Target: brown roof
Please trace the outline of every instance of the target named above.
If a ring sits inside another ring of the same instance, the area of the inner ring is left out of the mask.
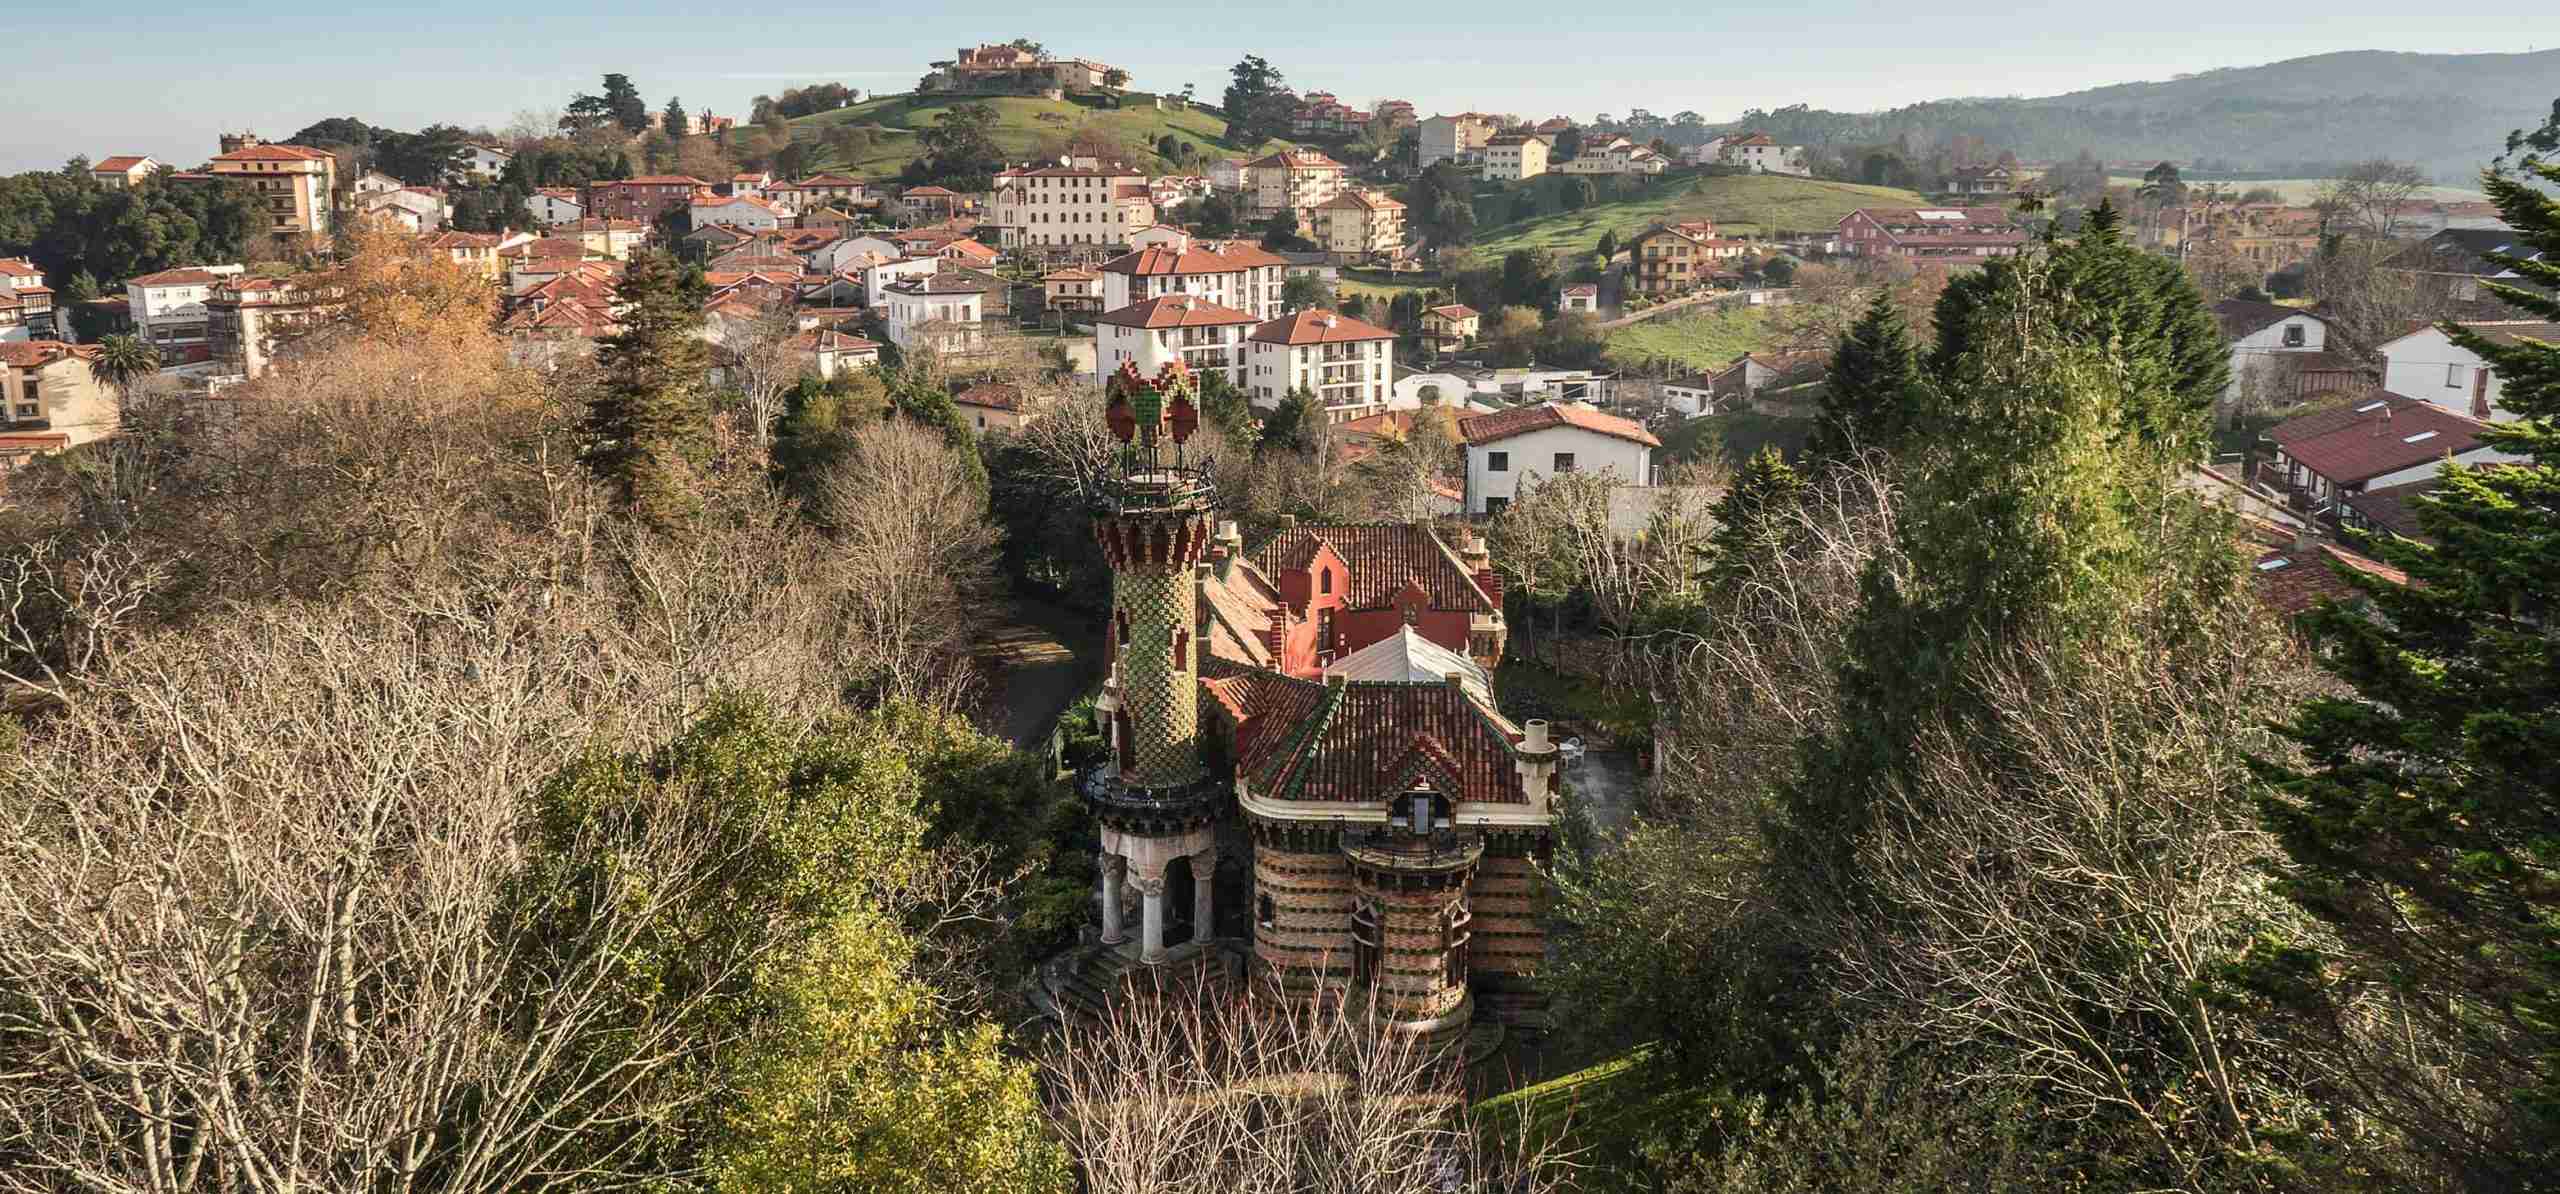
[[[324,151],[291,145],[273,144],[259,144],[216,155],[212,161],[272,161],[325,159],[331,156]]]
[[[1489,443],[1543,429],[1570,426],[1659,448],[1662,442],[1639,424],[1577,404],[1550,402],[1461,418],[1460,436],[1470,444]]]
[[[1152,329],[1253,324],[1258,322],[1255,316],[1215,304],[1197,296],[1179,294],[1161,296],[1125,306],[1097,317],[1094,322],[1129,328]]]
[[[1066,267],[1050,271],[1042,275],[1041,281],[1093,281],[1099,278],[1093,271],[1077,267]]]
[[[1441,316],[1454,322],[1477,317],[1481,314],[1476,310],[1461,303],[1429,308],[1428,313]]]
[[[2287,617],[2300,614],[2326,599],[2352,599],[2359,593],[2340,572],[2342,568],[2406,585],[2410,578],[2398,569],[2327,541],[2301,545],[2291,529],[2253,519],[2245,521],[2239,547],[2252,561],[2251,586],[2266,606]]]
[[[1404,524],[1307,526],[1288,529],[1249,552],[1252,564],[1268,576],[1305,570],[1320,551],[1328,549],[1344,563],[1349,575],[1344,594],[1345,606],[1354,610],[1386,609],[1409,582],[1421,586],[1435,609],[1492,612],[1497,608],[1455,554],[1431,529]]]
[[[1357,209],[1377,211],[1402,210],[1406,205],[1389,197],[1385,193],[1359,188],[1351,188],[1343,191],[1323,204],[1318,205],[1318,209]]]
[[[593,184],[597,186],[621,186],[640,185],[673,186],[680,185],[695,188],[704,188],[712,184],[688,175],[645,175],[619,180],[603,180]]]
[[[2371,490],[2348,496],[2344,503],[2378,529],[2412,539],[2426,539],[2409,499],[2434,491],[2441,479],[2433,476],[2419,480]]]
[[[1308,345],[1394,339],[1394,333],[1338,313],[1320,308],[1309,308],[1262,323],[1248,336],[1252,341],[1269,344]]]
[[[998,251],[971,238],[962,238],[949,242],[941,247],[940,252],[947,253],[957,252],[962,255],[985,261],[993,261],[1000,256]]]
[[[97,162],[92,168],[92,173],[105,172],[125,173],[149,160],[148,156],[136,155],[114,155]]]
[[[129,279],[127,284],[147,287],[193,285],[210,285],[218,283],[224,275],[219,275],[200,268],[182,267],[148,274]]]
[[[1019,386],[1005,383],[987,383],[971,387],[953,395],[952,400],[955,404],[973,406],[1002,411],[1019,411],[1022,407],[1023,396]]]
[[[1149,247],[1116,257],[1100,265],[1100,270],[1135,276],[1157,276],[1240,272],[1248,268],[1287,265],[1286,260],[1248,242],[1201,241],[1177,250],[1170,247]]]
[[[1584,296],[1597,296],[1599,288],[1596,284],[1583,283],[1568,285],[1562,288],[1562,293],[1567,296],[1579,297]]]
[[[2423,401],[2385,393],[2343,409],[2306,416],[2277,426],[2268,433],[2288,457],[2337,485],[2352,485],[2479,448],[2480,422]]]
[[[950,273],[937,273],[888,283],[886,290],[910,294],[953,294],[986,293],[987,286]]]
[[[87,359],[96,355],[99,349],[94,345],[75,345],[53,340],[27,340],[23,341],[0,341],[0,362],[18,368],[37,368],[61,360],[72,358]]]
[[[2319,317],[2305,309],[2272,303],[2227,299],[2213,304],[2212,310],[2227,340],[2236,341],[2294,316]]]
[[[956,192],[939,186],[931,185],[909,188],[902,193],[902,197],[956,197]]]
[[[1237,721],[1236,768],[1255,794],[1266,798],[1327,801],[1375,801],[1379,794],[1428,785],[1454,802],[1528,803],[1515,764],[1513,728],[1459,685],[1393,681],[1316,682],[1249,670],[1205,682],[1219,707]]]

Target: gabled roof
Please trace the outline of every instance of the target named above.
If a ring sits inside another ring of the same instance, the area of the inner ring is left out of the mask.
[[[1176,294],[1160,296],[1128,305],[1096,317],[1097,323],[1126,328],[1153,329],[1256,324],[1258,320],[1252,315],[1224,307],[1194,295]]]
[[[1452,304],[1429,308],[1426,314],[1437,315],[1453,321],[1460,321],[1471,318],[1477,318],[1480,314],[1477,310],[1462,304]]]
[[[1310,308],[1271,319],[1255,328],[1248,338],[1259,343],[1293,345],[1310,345],[1394,339],[1394,333],[1335,312],[1319,308]]]
[[[1457,555],[1431,529],[1407,524],[1306,526],[1287,529],[1249,552],[1252,564],[1266,577],[1306,571],[1319,553],[1328,550],[1343,562],[1349,576],[1342,595],[1346,607],[1356,611],[1389,608],[1408,583],[1419,585],[1434,609],[1495,613],[1499,609]]]
[[[1237,721],[1236,766],[1239,778],[1259,797],[1290,800],[1375,802],[1414,787],[1430,787],[1455,802],[1528,803],[1515,764],[1516,729],[1477,699],[1465,684],[1330,680],[1322,684],[1261,671],[1246,671],[1205,682],[1220,708]]]
[[[146,287],[212,285],[217,283],[226,275],[216,274],[200,268],[182,267],[146,274],[127,280],[127,285]]]
[[[2366,491],[2346,497],[2344,503],[2377,528],[2408,538],[2424,540],[2426,536],[2419,525],[2409,499],[2430,493],[2440,485],[2442,479],[2431,476],[2419,480]]]
[[[1114,258],[1098,266],[1102,271],[1140,277],[1232,273],[1251,268],[1287,265],[1285,259],[1247,242],[1196,241],[1178,249],[1164,246],[1144,248]]]
[[[2277,613],[2288,617],[2302,613],[2325,599],[2351,599],[2359,593],[2339,572],[2341,568],[2402,584],[2409,583],[2405,572],[2330,542],[2301,543],[2292,529],[2256,519],[2244,519],[2238,549],[2251,561],[2250,584],[2263,603]]]
[[[2319,320],[2318,316],[2306,309],[2230,298],[2213,304],[2212,310],[2227,340],[2236,341],[2290,318],[2303,316]]]
[[[1250,167],[1332,170],[1339,171],[1348,169],[1344,165],[1318,150],[1308,149],[1286,149],[1246,163]]]
[[[99,348],[94,345],[75,345],[53,340],[27,340],[23,341],[0,341],[0,363],[17,368],[34,369],[67,359],[87,359],[97,354]]]
[[[953,274],[937,273],[908,278],[887,284],[885,290],[912,295],[955,294],[983,294],[987,288],[981,284]]]
[[[1023,396],[1020,386],[1007,383],[983,383],[953,394],[952,401],[956,404],[1012,412],[1022,410]]]
[[[143,155],[112,155],[94,164],[91,169],[93,173],[125,173],[153,159]]]
[[[2268,432],[2287,456],[2336,485],[2355,485],[2380,476],[2424,465],[2479,448],[2480,422],[2429,403],[2395,394],[2385,393],[2343,409],[2307,416],[2281,424]]]
[[[1491,678],[1476,661],[1429,640],[1408,625],[1399,627],[1396,633],[1351,653],[1324,669],[1324,675],[1354,681],[1390,681],[1444,683],[1449,675],[1459,675],[1479,699],[1491,703]]]
[[[1523,406],[1488,414],[1468,416],[1460,420],[1460,435],[1469,444],[1485,444],[1549,428],[1570,427],[1659,448],[1662,441],[1637,423],[1574,403],[1549,402],[1531,406]]]
[[[2443,229],[2394,255],[2383,263],[2390,269],[2492,278],[2508,272],[2508,267],[2487,259],[2491,252],[2533,260],[2541,253],[2510,228],[2488,229]]]
[[[276,144],[258,144],[215,155],[211,161],[297,161],[327,159],[331,156],[324,151],[299,146]]]

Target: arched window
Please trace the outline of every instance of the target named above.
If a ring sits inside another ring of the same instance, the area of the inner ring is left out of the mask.
[[[1317,570],[1319,581],[1319,593],[1329,594],[1332,592],[1332,576],[1329,570],[1319,565]]]

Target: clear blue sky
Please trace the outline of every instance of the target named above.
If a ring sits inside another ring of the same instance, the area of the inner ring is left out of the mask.
[[[1140,90],[1172,90],[1189,81],[1213,97],[1241,54],[1263,54],[1300,90],[1331,89],[1351,102],[1401,96],[1429,111],[1479,109],[1529,114],[1699,110],[1713,120],[1794,102],[1854,111],[1959,95],[2032,95],[2347,49],[2506,53],[2560,44],[2560,21],[2533,27],[2508,5],[2417,6],[2401,0],[2341,0],[2311,9],[2205,0],[2038,8],[1990,0],[1627,3],[1622,0],[1477,0],[1471,3],[1033,4],[1012,0],[945,6],[781,0],[725,5],[652,0],[454,0],[389,8],[366,0],[266,0],[208,5],[196,0],[127,0],[123,3],[15,4],[0,19],[0,45],[13,45],[14,119],[0,123],[0,173],[55,166],[73,154],[143,153],[188,166],[208,156],[226,126],[281,137],[325,116],[348,115],[403,129],[439,120],[501,127],[518,110],[555,108],[610,69],[628,73],[654,108],[674,93],[689,107],[743,115],[751,96],[822,79],[871,90],[902,90],[957,45],[1028,35],[1053,50],[1126,66]]]

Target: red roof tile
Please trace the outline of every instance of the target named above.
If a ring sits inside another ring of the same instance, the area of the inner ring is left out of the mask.
[[[1151,329],[1256,324],[1257,318],[1188,294],[1160,296],[1129,305],[1096,317],[1097,323],[1130,328]]]
[[[1311,308],[1282,316],[1261,324],[1248,336],[1252,341],[1271,344],[1308,345],[1394,339],[1394,333],[1335,312],[1319,308]]]
[[[1214,699],[1231,717],[1241,710],[1236,763],[1239,777],[1256,796],[1276,799],[1374,802],[1386,794],[1427,785],[1454,802],[1529,803],[1517,773],[1513,728],[1479,703],[1462,687],[1439,683],[1353,681],[1325,684],[1264,673],[1245,672],[1207,681]]]
[[[112,155],[96,163],[91,168],[93,173],[126,173],[150,160],[147,156],[137,155]]]
[[[1628,420],[1575,404],[1549,402],[1461,418],[1460,435],[1470,444],[1488,443],[1543,429],[1570,426],[1659,448],[1662,441],[1640,425]]]
[[[1454,553],[1428,528],[1397,524],[1308,526],[1286,530],[1249,552],[1253,565],[1268,576],[1304,571],[1320,550],[1328,548],[1343,562],[1349,574],[1344,593],[1345,606],[1354,610],[1384,609],[1408,583],[1420,584],[1435,609],[1494,612],[1497,607]]]
[[[206,285],[218,284],[225,275],[219,275],[200,268],[182,267],[139,276],[128,280],[127,285],[147,287]]]
[[[2415,468],[2478,448],[2480,422],[2429,403],[2399,395],[2386,393],[2338,411],[2325,412],[2282,423],[2268,432],[2286,456],[2336,485],[2353,486],[2387,474]]]

